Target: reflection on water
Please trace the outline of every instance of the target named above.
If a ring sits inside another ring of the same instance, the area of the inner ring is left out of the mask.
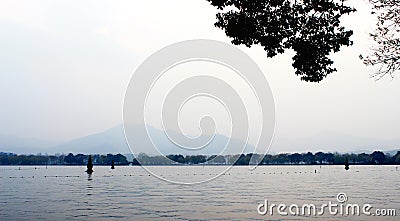
[[[394,166],[352,166],[348,172],[341,166],[263,166],[249,172],[248,167],[235,167],[214,181],[191,186],[171,184],[151,176],[140,167],[117,167],[112,171],[108,166],[95,168],[95,173],[87,175],[84,167],[67,167],[63,166],[47,167],[18,167],[2,166],[0,170],[0,220],[99,220],[112,220],[116,219],[131,220],[265,220],[308,220],[310,217],[288,216],[262,216],[257,213],[257,205],[265,199],[276,204],[283,203],[287,205],[308,203],[321,204],[336,200],[336,195],[341,192],[347,193],[349,203],[369,204],[379,208],[397,208],[397,215],[400,215],[400,171]],[[193,180],[200,176],[213,177],[218,169],[212,166],[159,166],[151,169],[168,179],[180,179]],[[326,220],[375,220],[374,217],[360,216],[337,217],[325,216],[313,219]],[[385,220],[396,220],[396,217],[385,217]]]
[[[92,176],[92,174],[88,174],[88,181],[86,185],[87,185],[87,194],[85,195],[90,196],[92,195],[92,187],[93,189],[92,184],[92,179],[93,181]]]

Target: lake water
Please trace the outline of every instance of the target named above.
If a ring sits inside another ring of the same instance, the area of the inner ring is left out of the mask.
[[[117,167],[114,171],[106,167],[95,166],[95,172],[89,177],[85,172],[85,167],[61,166],[38,167],[28,166],[1,166],[0,171],[0,220],[178,220],[307,220],[311,219],[322,220],[378,220],[400,220],[400,167],[392,166],[352,166],[348,172],[341,166],[261,166],[251,172],[248,167],[236,166],[223,175],[212,181],[196,185],[179,185],[166,182],[148,174],[143,168],[135,166]],[[362,214],[358,216],[348,215],[332,215],[327,212],[318,216],[294,215],[283,216],[277,213],[262,215],[258,214],[257,207],[267,199],[269,203],[291,205],[314,204],[318,206],[329,202],[338,203],[336,198],[339,193],[346,193],[347,203],[370,204],[374,207],[369,211],[374,213],[375,209],[396,209],[396,216],[370,216]],[[214,176],[219,166],[156,166],[151,169],[166,179],[197,179],[200,175],[205,178]]]

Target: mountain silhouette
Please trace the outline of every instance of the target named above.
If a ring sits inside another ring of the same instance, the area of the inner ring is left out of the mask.
[[[95,134],[72,140],[62,144],[52,147],[53,151],[51,152],[61,152],[68,153],[66,152],[85,153],[130,153],[130,150],[126,141],[122,124],[102,132]],[[192,155],[203,154],[207,155],[218,154],[223,147],[224,147],[230,138],[220,134],[216,134],[212,142],[206,147],[200,151],[196,151],[184,150],[179,148],[169,141],[164,132],[148,125],[148,131],[152,138],[154,143],[159,149],[162,154],[175,154]],[[241,153],[244,142],[236,139],[232,139],[232,147],[224,153],[228,154],[234,154]],[[153,148],[142,145],[138,145],[134,150],[135,154],[144,153],[151,155],[161,155]],[[246,147],[245,152],[250,152],[255,148],[248,144]],[[178,133],[173,131],[167,131],[170,133]],[[135,126],[139,131],[139,126]]]
[[[92,154],[97,153],[101,154],[112,153],[114,154],[119,153],[126,154],[131,153],[126,141],[122,124],[102,132],[74,139],[64,142],[47,141],[6,136],[0,136],[0,152],[9,152],[21,154],[27,154],[46,153],[50,154],[59,153],[77,153]],[[400,145],[400,140],[389,140],[369,138],[352,136],[335,132],[323,132],[309,137],[298,138],[290,137],[275,136],[270,153],[320,151],[329,152],[339,152],[343,153],[348,152],[359,153],[363,152],[370,153],[376,150],[382,150],[388,153],[396,153]],[[183,151],[172,144],[166,137],[163,131],[157,129],[149,126],[148,130],[154,139],[154,143],[160,147],[160,151],[165,154],[198,154],[197,152],[187,151]],[[221,149],[226,143],[229,138],[218,133],[210,147],[199,153],[208,155],[215,154],[215,150]],[[244,143],[243,141],[232,139],[233,146],[225,154],[234,154],[241,153],[241,148]],[[147,151],[153,148],[140,145],[135,149],[135,153],[141,152],[151,155],[159,155],[159,152]],[[245,153],[252,152],[253,146],[247,145]],[[177,133],[175,132],[169,131],[169,133]]]

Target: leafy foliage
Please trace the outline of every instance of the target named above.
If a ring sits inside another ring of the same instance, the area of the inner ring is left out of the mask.
[[[380,67],[378,71],[371,76],[378,79],[378,80],[387,75],[394,77],[394,73],[400,69],[400,0],[369,0],[373,6],[372,14],[377,14],[377,20],[375,32],[370,34],[376,44],[372,49],[372,54],[364,58],[361,54],[359,59],[362,59],[366,65],[379,65]]]
[[[223,11],[217,14],[217,20],[215,26],[224,30],[227,36],[232,38],[232,43],[237,45],[242,44],[250,47],[253,45],[261,45],[267,53],[267,57],[273,57],[278,54],[284,53],[285,49],[292,49],[297,53],[293,58],[293,66],[296,70],[295,74],[301,76],[301,80],[312,82],[319,82],[337,69],[331,67],[333,61],[327,57],[332,52],[338,52],[343,45],[348,46],[353,43],[349,39],[353,32],[340,26],[340,19],[343,14],[348,14],[355,11],[356,9],[343,5],[343,1],[339,2],[335,2],[332,0],[207,0],[214,6]]]

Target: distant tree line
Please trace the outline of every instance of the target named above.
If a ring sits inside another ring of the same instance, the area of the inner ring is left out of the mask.
[[[345,163],[347,158],[350,164],[365,165],[395,165],[400,164],[400,150],[393,156],[389,154],[386,154],[381,151],[375,151],[370,154],[365,153],[355,154],[354,153],[348,154],[318,152],[314,154],[310,152],[304,153],[284,153],[273,155],[268,154],[264,156],[259,154],[246,154],[228,155],[224,156],[218,155],[207,156],[203,155],[185,156],[178,154],[163,156],[149,156],[145,154],[139,154],[137,159],[133,160],[135,165],[140,163],[146,165],[163,165],[186,164],[190,165],[199,164],[217,165],[224,164],[246,165],[253,164],[259,161],[262,166],[263,165],[318,165],[322,164],[341,165]],[[258,159],[263,158],[262,161]],[[255,160],[252,163],[251,160]]]
[[[19,155],[11,153],[4,153],[0,152],[0,165],[86,165],[89,155],[81,154],[77,154],[75,155],[71,153],[67,155],[40,155],[42,154],[34,155]],[[96,154],[92,155],[93,165],[111,165],[112,160],[117,165],[127,165],[129,164],[125,156],[121,154],[117,154],[115,155],[111,154],[103,155]]]
[[[318,152],[314,154],[310,152],[304,153],[284,153],[272,155],[268,154],[264,156],[259,154],[242,154],[221,156],[217,155],[208,156],[204,155],[190,155],[184,156],[180,154],[173,154],[165,156],[149,156],[145,154],[140,154],[129,163],[127,159],[123,154],[92,155],[93,165],[111,165],[112,160],[117,165],[141,165],[177,165],[181,164],[190,165],[222,165],[226,164],[245,165],[254,164],[260,160],[260,165],[343,165],[347,159],[350,164],[357,165],[400,165],[400,150],[394,155],[386,154],[381,151],[375,151],[371,154],[363,153],[358,154],[350,153],[343,154],[339,153],[330,153]],[[0,153],[0,165],[84,165],[87,163],[88,155],[80,154],[73,154],[52,156],[48,155],[18,155],[10,153]]]

